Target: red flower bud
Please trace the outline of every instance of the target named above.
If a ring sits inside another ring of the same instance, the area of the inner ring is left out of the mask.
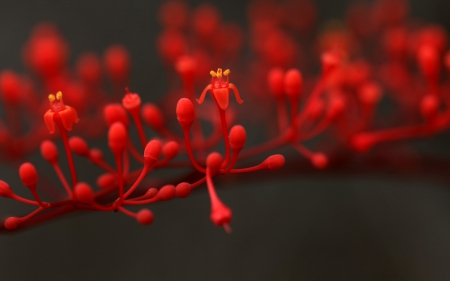
[[[20,102],[22,98],[21,89],[21,83],[20,78],[17,74],[12,71],[8,70],[6,70],[0,73],[0,90],[1,96],[5,103],[16,104]]]
[[[302,91],[303,82],[303,78],[300,72],[296,69],[291,69],[285,73],[284,81],[285,91],[287,95],[293,98],[298,98],[300,95]]]
[[[89,151],[89,158],[93,163],[97,164],[103,162],[104,156],[103,158],[103,153],[100,149],[94,148]]]
[[[168,160],[170,160],[177,156],[179,152],[179,145],[177,142],[173,141],[170,141],[164,145],[163,148],[163,153],[164,157]]]
[[[0,196],[4,197],[8,197],[9,198],[13,196],[13,193],[9,185],[9,184],[4,181],[0,180]]]
[[[233,150],[240,150],[244,147],[246,140],[246,131],[243,126],[239,125],[234,125],[230,131],[229,140],[230,138],[230,145]]]
[[[126,89],[126,93],[122,100],[122,104],[125,109],[131,112],[133,111],[137,111],[139,108],[141,104],[141,100],[140,96],[136,93],[130,93],[127,87]]]
[[[148,159],[149,160],[157,161],[160,155],[162,150],[162,146],[160,141],[156,140],[151,140],[146,146],[144,152],[144,158]]]
[[[155,105],[150,103],[147,103],[143,105],[141,112],[142,117],[145,123],[152,128],[158,131],[164,128],[164,120],[163,115],[159,108]]]
[[[89,154],[89,148],[85,140],[80,137],[76,136],[69,138],[69,145],[71,150],[75,153],[81,156],[87,157]]]
[[[104,173],[106,174],[103,174],[98,177],[96,182],[97,186],[103,189],[108,189],[112,188],[117,185],[117,176],[109,173]]]
[[[285,159],[283,155],[278,154],[268,157],[264,162],[266,163],[267,167],[267,169],[271,170],[275,170],[280,168],[284,165],[285,161]]]
[[[206,161],[207,166],[210,171],[211,175],[215,175],[219,170],[222,164],[223,160],[221,155],[217,152],[213,152],[209,154]]]
[[[285,88],[284,81],[284,71],[280,68],[274,68],[269,71],[267,78],[268,80],[269,91],[276,97],[280,97],[283,96],[284,92],[284,86]]]
[[[95,196],[93,192],[91,187],[88,184],[83,182],[80,182],[75,186],[74,191],[75,196],[79,202],[86,204],[90,204],[95,201],[94,200]]]
[[[182,56],[177,59],[175,67],[177,71],[184,81],[189,82],[193,82],[194,77],[196,70],[196,62],[194,58],[190,56]]]
[[[115,153],[122,153],[126,148],[128,139],[127,136],[127,132],[125,127],[123,123],[117,122],[110,126],[108,133],[108,144],[111,150]]]
[[[174,185],[164,185],[158,192],[158,196],[163,200],[169,200],[173,199],[176,193],[176,190]]]
[[[146,209],[141,209],[136,215],[136,219],[139,223],[140,224],[144,225],[148,225],[152,223],[154,219],[154,215],[153,214],[150,210]]]
[[[52,141],[48,140],[45,140],[41,143],[40,152],[41,150],[41,154],[45,160],[51,163],[56,163],[58,160],[58,151],[56,146]]]
[[[91,84],[96,84],[100,82],[102,76],[102,72],[100,58],[94,53],[87,53],[82,55],[78,58],[77,65],[77,73],[79,78],[86,83]]]
[[[124,108],[119,104],[109,104],[105,106],[103,113],[108,126],[112,126],[111,125],[116,122],[120,122],[123,123],[127,128],[129,124],[129,121],[128,116]]]
[[[130,66],[130,59],[128,51],[122,46],[118,45],[113,45],[106,50],[104,58],[106,69],[111,79],[112,80],[117,83],[124,83],[128,79]]]
[[[193,123],[195,112],[193,104],[189,99],[185,98],[182,98],[178,101],[176,109],[177,118],[179,122],[182,126],[189,126]]]
[[[158,193],[158,189],[154,188],[149,188],[145,194],[144,197],[147,198],[151,198],[155,197]]]
[[[27,187],[31,189],[35,189],[37,183],[38,177],[37,172],[35,168],[31,163],[27,162],[21,165],[19,169],[19,175],[23,184]]]
[[[19,218],[15,217],[10,217],[7,219],[6,220],[4,224],[7,229],[11,230],[16,229],[19,223]]]
[[[325,168],[328,164],[328,158],[322,153],[316,153],[311,157],[311,161],[313,165],[313,166],[319,169],[321,169]]]
[[[192,188],[190,184],[185,182],[182,182],[177,185],[175,189],[176,195],[176,196],[180,198],[184,198],[188,196],[189,196],[190,193]]]

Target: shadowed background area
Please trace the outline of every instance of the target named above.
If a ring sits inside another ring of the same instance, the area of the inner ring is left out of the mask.
[[[411,172],[398,167],[379,169],[380,173],[371,173],[370,169],[316,172],[309,169],[277,173],[248,179],[219,177],[215,180],[220,197],[233,211],[232,234],[228,235],[211,223],[209,217],[210,204],[205,188],[185,199],[151,205],[156,221],[149,227],[140,226],[133,220],[119,213],[77,213],[12,235],[0,234],[0,280],[279,280],[450,280],[450,193],[447,161],[436,162],[427,161],[428,170]],[[156,53],[156,37],[160,30],[155,16],[161,1],[92,1],[80,0],[75,2],[57,1],[3,1],[0,5],[0,69],[8,68],[24,73],[20,54],[22,46],[37,23],[49,21],[55,24],[70,45],[72,66],[76,56],[85,51],[93,51],[100,54],[111,44],[120,43],[130,51],[132,63],[131,87],[147,101],[158,102],[167,88],[163,66]],[[426,1],[411,1],[412,16],[450,27],[448,14],[450,3],[444,0]],[[450,134],[446,133],[433,139],[414,142],[408,149],[437,160],[448,158]],[[215,1],[225,19],[245,23],[247,2]],[[350,1],[331,1],[317,1],[320,21],[343,16]],[[22,189],[16,169],[2,165],[0,177],[11,183],[12,188]],[[1,216],[19,214],[22,206],[5,199],[0,199]],[[36,163],[43,162],[37,154],[30,159]],[[189,1],[193,8],[202,1]],[[82,174],[89,179],[89,166]],[[46,170],[44,164],[37,169]]]

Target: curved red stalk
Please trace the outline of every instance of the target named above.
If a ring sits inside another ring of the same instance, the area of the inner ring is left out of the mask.
[[[63,125],[60,116],[59,118],[59,114],[55,114],[55,115],[54,119],[60,131],[64,146],[67,159],[70,170],[72,181],[72,188],[76,185],[78,181],[74,162],[73,159],[72,153],[70,149],[68,138],[67,131]]]

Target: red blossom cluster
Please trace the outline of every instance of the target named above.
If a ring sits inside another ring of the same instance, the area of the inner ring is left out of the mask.
[[[97,55],[89,53],[81,56],[73,73],[67,66],[68,46],[53,26],[45,25],[37,27],[24,47],[23,57],[33,76],[25,77],[6,69],[0,75],[0,89],[5,115],[0,124],[0,153],[3,159],[23,159],[26,154],[40,145],[41,155],[53,168],[67,194],[64,199],[48,202],[41,200],[38,191],[38,172],[33,164],[25,162],[18,168],[21,182],[30,190],[34,200],[16,195],[5,181],[0,181],[0,195],[37,208],[29,214],[21,217],[8,217],[3,224],[10,231],[41,222],[75,210],[104,211],[119,211],[146,225],[153,223],[153,213],[145,208],[135,213],[125,207],[188,197],[192,190],[206,182],[211,204],[211,220],[228,231],[233,212],[219,199],[212,179],[218,175],[278,169],[284,165],[284,156],[273,153],[282,146],[291,147],[311,162],[315,168],[324,169],[332,162],[333,150],[366,152],[379,143],[410,138],[431,136],[450,127],[450,99],[448,82],[443,82],[442,68],[450,69],[450,54],[447,50],[448,39],[446,31],[436,25],[420,25],[408,18],[408,3],[404,0],[381,0],[352,4],[344,20],[331,22],[318,29],[316,20],[317,8],[312,0],[287,0],[283,2],[266,0],[252,2],[248,11],[248,37],[238,24],[223,21],[218,9],[210,5],[203,5],[191,10],[184,1],[174,0],[163,3],[158,17],[163,29],[157,40],[158,49],[171,81],[169,88],[173,90],[181,82],[183,88],[168,92],[163,104],[142,103],[139,95],[128,91],[130,62],[129,54],[122,46],[112,46],[105,53],[103,63]],[[196,181],[190,182],[173,180],[168,184],[153,186],[147,183],[148,176],[160,169],[174,169],[187,166],[196,171]],[[248,120],[264,124],[270,136],[264,141],[250,148],[244,148],[247,138],[247,130],[236,122],[238,116],[243,119],[249,115]],[[79,180],[73,154],[86,159],[103,170],[97,179],[96,186]],[[102,149],[90,148],[85,139],[101,135],[107,127],[108,146],[115,159],[115,166],[104,160]],[[56,130],[63,144],[71,178],[70,184],[60,167],[57,147],[54,142]],[[270,155],[262,163],[249,167],[236,167],[239,161]],[[164,117],[163,110],[177,119],[182,131],[181,136],[170,127]],[[379,114],[380,100],[395,104],[396,112]],[[140,143],[137,148],[131,137],[129,115],[133,121]],[[231,70],[210,70],[218,65],[232,66],[236,84],[230,83]],[[110,91],[103,81],[103,70],[111,81]],[[247,44],[252,54],[242,57],[241,51]],[[131,170],[131,161],[141,164],[140,168]],[[203,88],[208,71],[212,82]],[[229,101],[231,91],[240,107]],[[120,103],[114,102],[122,92],[126,89]],[[73,127],[77,136],[68,136]],[[148,138],[150,129],[157,135]],[[319,76],[312,70],[321,68]],[[38,93],[57,93],[44,96]],[[173,111],[173,100],[178,101]],[[217,152],[223,146],[224,154]]]

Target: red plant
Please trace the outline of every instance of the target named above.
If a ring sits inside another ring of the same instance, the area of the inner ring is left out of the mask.
[[[152,224],[154,214],[147,208],[134,213],[126,207],[188,197],[192,190],[206,183],[211,203],[211,221],[229,232],[233,212],[218,197],[213,181],[218,175],[280,169],[285,163],[284,157],[273,152],[283,146],[290,147],[307,159],[315,168],[324,169],[331,165],[336,151],[366,152],[380,143],[412,138],[432,136],[450,127],[450,102],[447,83],[442,83],[442,65],[450,72],[450,53],[446,52],[448,37],[441,27],[411,25],[407,17],[407,2],[379,0],[372,4],[355,4],[349,10],[345,25],[329,25],[313,40],[317,10],[311,0],[279,2],[273,1],[255,1],[249,8],[250,34],[246,37],[241,27],[234,23],[223,22],[217,9],[209,5],[200,6],[191,13],[186,3],[179,1],[169,1],[163,4],[159,15],[163,30],[157,41],[158,49],[167,69],[168,77],[179,76],[184,89],[168,92],[161,106],[143,102],[139,95],[128,90],[131,57],[123,46],[112,46],[105,53],[103,66],[111,80],[113,94],[107,95],[102,80],[102,62],[94,53],[80,56],[75,75],[71,75],[67,64],[68,46],[54,27],[47,25],[38,26],[24,48],[24,58],[28,67],[41,81],[40,86],[7,69],[0,74],[0,90],[6,117],[0,124],[0,153],[4,158],[21,160],[40,144],[41,155],[53,168],[67,194],[48,203],[40,199],[38,173],[33,164],[26,162],[19,167],[19,177],[35,199],[26,199],[15,194],[6,182],[0,180],[0,195],[37,208],[26,216],[6,218],[4,225],[8,230],[26,227],[77,210],[102,211],[119,211],[135,219],[141,224]],[[180,167],[191,168],[196,171],[193,182],[172,178],[168,183],[155,185],[146,179],[159,169],[174,169]],[[96,185],[79,181],[72,153],[84,158],[104,171],[98,175]],[[264,125],[270,136],[258,144],[246,149],[247,129],[235,123],[240,113],[242,120]],[[115,166],[110,165],[103,157],[104,151],[89,147],[85,139],[102,135],[108,127],[108,146],[114,156]],[[70,184],[59,165],[58,149],[52,139],[57,127],[63,144],[71,176]],[[236,65],[235,84],[230,83],[230,69],[210,71],[211,81],[199,96],[196,91],[203,88],[207,71],[218,65]],[[385,122],[377,109],[381,99],[396,104],[397,110]],[[249,46],[253,53],[250,63],[244,64],[240,54],[245,38],[250,38]],[[177,118],[182,130],[181,137],[165,118],[165,112]],[[254,159],[272,154],[259,164],[242,168],[240,163],[248,159]],[[130,135],[130,115],[136,128],[140,147],[136,147]],[[243,111],[229,101],[230,89],[234,93],[237,104],[243,104],[237,84],[245,100]],[[19,109],[26,108],[27,133],[22,127]],[[50,109],[38,91],[39,86],[44,92],[49,92]],[[156,137],[149,139],[146,126],[156,132]],[[374,43],[383,53],[371,55]],[[309,70],[317,67],[321,61],[319,76]],[[141,167],[132,171],[132,162],[140,163]],[[177,81],[174,77],[169,87],[174,90]],[[223,141],[224,153],[216,152]],[[68,136],[73,127],[78,136]],[[121,103],[116,102],[125,89]]]

